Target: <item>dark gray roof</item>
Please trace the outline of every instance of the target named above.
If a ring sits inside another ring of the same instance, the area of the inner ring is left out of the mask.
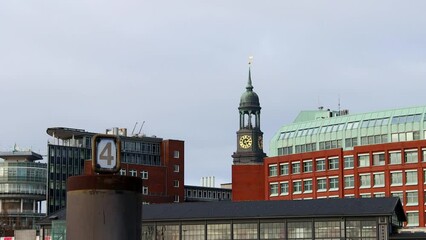
[[[51,225],[51,222],[54,220],[66,220],[66,208],[61,209],[39,220],[36,224],[39,225]]]
[[[17,158],[24,160],[24,159],[30,161],[40,160],[44,158],[39,154],[29,150],[27,151],[14,151],[4,152],[0,152],[0,158],[2,158],[6,160],[11,159],[19,159]]]
[[[142,220],[147,222],[152,221],[180,221],[203,220],[228,219],[289,218],[318,217],[352,217],[375,216],[390,216],[395,212],[400,221],[406,221],[406,217],[399,198],[348,198],[344,199],[326,199],[282,201],[257,201],[235,202],[210,202],[188,203],[159,204],[143,205],[142,214]],[[38,221],[38,225],[48,225],[53,220],[65,220],[65,209],[62,209]]]
[[[143,205],[143,221],[171,221],[176,220],[183,221],[188,220],[213,219],[239,219],[262,218],[273,218],[277,217],[288,218],[315,217],[328,217],[373,216],[391,216],[395,211],[400,221],[406,221],[406,217],[399,198],[350,198],[345,199],[322,199],[310,200],[288,201],[258,201],[236,202],[218,202],[196,203],[163,204]]]

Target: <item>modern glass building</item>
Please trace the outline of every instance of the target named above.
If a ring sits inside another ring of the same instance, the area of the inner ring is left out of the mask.
[[[426,106],[421,107],[416,107],[396,109],[359,114],[349,114],[348,110],[338,111],[333,111],[322,109],[311,111],[302,111],[296,118],[293,123],[282,126],[273,137],[270,143],[270,147],[269,156],[277,156],[331,149],[341,148],[345,150],[351,150],[355,146],[360,146],[385,143],[417,140],[426,138],[425,127],[426,127],[425,120]]]
[[[2,234],[6,231],[20,229],[32,229],[35,222],[45,215],[41,211],[41,205],[42,201],[46,200],[46,190],[47,164],[36,162],[38,160],[42,160],[42,156],[36,153],[29,151],[15,151],[10,152],[0,152],[0,228]]]
[[[177,140],[164,140],[155,136],[149,137],[144,135],[138,136],[128,136],[126,128],[114,128],[106,131],[107,134],[112,134],[120,136],[121,140],[121,167],[120,174],[139,177],[144,180],[143,192],[144,196],[143,203],[178,202],[183,201],[184,197],[184,193],[183,189],[184,183],[184,142]],[[91,142],[92,138],[96,133],[86,131],[81,129],[65,128],[48,128],[47,133],[53,138],[49,140],[48,147],[48,167],[49,171],[48,180],[47,207],[49,213],[57,211],[66,206],[66,181],[69,176],[74,176],[83,174],[85,161],[91,159]],[[90,172],[90,168],[85,170]]]

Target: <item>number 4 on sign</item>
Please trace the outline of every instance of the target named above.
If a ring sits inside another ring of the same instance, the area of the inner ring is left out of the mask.
[[[120,155],[121,149],[120,151],[121,143],[120,138],[114,135],[97,134],[93,137],[92,142],[92,167],[96,173],[117,173],[120,169]]]
[[[115,158],[112,154],[112,143],[110,142],[108,142],[102,150],[99,157],[100,160],[105,160],[107,161],[107,165],[110,166],[113,160],[114,162]]]

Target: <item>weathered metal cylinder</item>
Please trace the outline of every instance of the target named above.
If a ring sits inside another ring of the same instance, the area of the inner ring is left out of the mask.
[[[140,178],[114,175],[87,175],[85,176],[76,176],[68,178],[67,183],[67,205],[66,210],[67,228],[66,233],[68,240],[114,240],[118,239],[137,240],[141,240],[142,206],[142,181]]]

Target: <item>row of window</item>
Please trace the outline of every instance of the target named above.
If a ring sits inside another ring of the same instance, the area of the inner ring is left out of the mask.
[[[314,191],[320,192],[331,191],[335,191],[339,190],[339,176],[332,176],[328,177],[321,177],[314,179],[292,180],[292,194],[311,193]],[[418,185],[418,175],[417,170],[406,170],[404,171],[398,171],[390,172],[390,186],[414,185]],[[375,187],[385,187],[385,172],[380,172],[378,173],[373,173],[359,174],[359,189]],[[288,195],[290,190],[288,181],[284,181],[282,182],[276,182],[270,183],[270,196]],[[355,187],[355,175],[347,175],[343,177],[343,189],[351,189]],[[426,168],[423,172],[424,183],[426,184]],[[314,182],[316,187],[313,189]]]
[[[122,153],[121,156],[121,161],[124,163],[135,164],[142,165],[146,165],[157,166],[161,165],[160,156],[158,155],[141,154],[129,153]]]
[[[363,136],[360,138],[361,142],[361,145],[366,145],[377,144],[386,143],[388,142],[388,138],[387,134],[380,134],[382,135],[377,135]],[[351,147],[358,145],[356,144]],[[348,147],[347,145],[346,147]]]
[[[185,197],[192,198],[197,198],[212,199],[229,200],[231,199],[231,195],[229,191],[225,192],[208,190],[195,189],[191,190],[192,189],[186,189],[185,192]]]
[[[129,170],[127,175],[127,172],[127,170],[125,169],[120,169],[120,175],[126,176],[126,175],[132,176],[134,177],[138,177],[138,171],[134,169]],[[148,179],[148,171],[140,171],[139,177],[141,177],[143,179]],[[178,164],[174,164],[176,165],[173,165],[174,169],[174,172],[178,173],[180,170],[180,166]]]
[[[283,163],[279,164],[279,169],[277,164],[269,164],[269,176],[274,177],[280,175],[298,174],[302,172],[307,173],[315,171],[335,170],[339,169],[340,161],[339,157],[320,158],[315,160],[315,167],[312,160],[294,161],[290,163]],[[419,160],[417,149],[408,149],[404,151],[404,155],[402,155],[401,151],[392,151],[388,152],[388,157],[387,164],[401,164],[404,160],[404,163],[417,163]],[[385,152],[372,153],[372,157],[368,154],[358,154],[357,159],[356,166],[359,167],[378,166],[382,166],[386,164],[386,157]],[[344,169],[350,169],[354,168],[355,164],[354,156],[344,156],[343,161]],[[426,150],[422,150],[423,161],[426,161]]]
[[[345,148],[351,148],[358,145],[365,145],[380,144],[389,142],[387,134],[380,134],[378,135],[361,136],[359,143],[357,137],[349,138],[345,138]],[[407,132],[391,133],[391,141],[394,142],[407,141],[420,140],[420,131],[410,131],[412,132]],[[341,138],[336,140],[331,140],[319,142],[318,143],[319,150],[323,150],[339,148],[343,147]],[[301,153],[315,151],[318,149],[316,143],[305,143],[307,144],[295,145],[295,153]],[[284,147],[278,148],[278,155],[288,155],[293,154],[293,146]],[[425,135],[426,137],[426,130]]]
[[[163,239],[185,239],[194,240],[207,239],[212,240],[235,239],[298,239],[339,239],[347,237],[360,240],[367,239],[376,239],[378,234],[377,227],[377,221],[373,217],[361,220],[349,219],[324,219],[314,220],[308,219],[296,221],[274,220],[236,222],[230,223],[226,221],[214,223],[195,222],[191,224],[185,224],[179,225],[178,223],[160,224],[144,223],[142,226],[142,239],[146,240]]]
[[[291,170],[290,168],[290,164],[288,163],[281,163],[279,166],[279,175],[289,175],[290,173],[295,174],[301,173],[302,171],[306,173],[315,171],[314,170],[313,161],[311,160],[304,160],[302,166],[300,161],[294,162],[291,163]],[[316,164],[315,169],[316,171],[335,170],[339,168],[339,159],[338,157],[334,157],[332,158],[328,158],[328,167],[326,170],[326,159],[324,158],[320,159],[316,159]],[[276,164],[272,164],[270,165],[269,166],[269,176],[271,177],[278,176],[278,165]]]
[[[347,130],[358,129],[359,127],[364,128],[371,127],[388,126],[390,118],[386,117],[387,118],[382,118],[363,120],[360,125],[360,121],[356,121],[352,122],[336,124],[319,127],[310,128],[297,130],[298,131],[293,131],[281,132],[279,140],[288,139],[295,137],[298,137],[314,135],[318,133],[328,133],[332,132],[341,131],[345,129]],[[392,119],[391,124],[401,124],[417,122],[421,122],[421,114],[412,115],[394,116]],[[346,128],[344,127],[346,123]],[[425,119],[426,122],[426,116]]]
[[[327,141],[319,142],[319,150],[325,150],[329,149],[342,148],[342,140],[331,140]]]
[[[123,176],[127,176],[126,175],[134,177],[138,177],[138,171],[133,169],[130,170],[129,169],[128,174],[126,169],[120,169],[120,170],[119,174]],[[141,177],[143,179],[148,179],[148,171],[140,171],[139,177]]]
[[[135,152],[148,154],[157,155],[160,153],[160,143],[150,143],[138,141],[123,141],[121,145],[123,151]]]

